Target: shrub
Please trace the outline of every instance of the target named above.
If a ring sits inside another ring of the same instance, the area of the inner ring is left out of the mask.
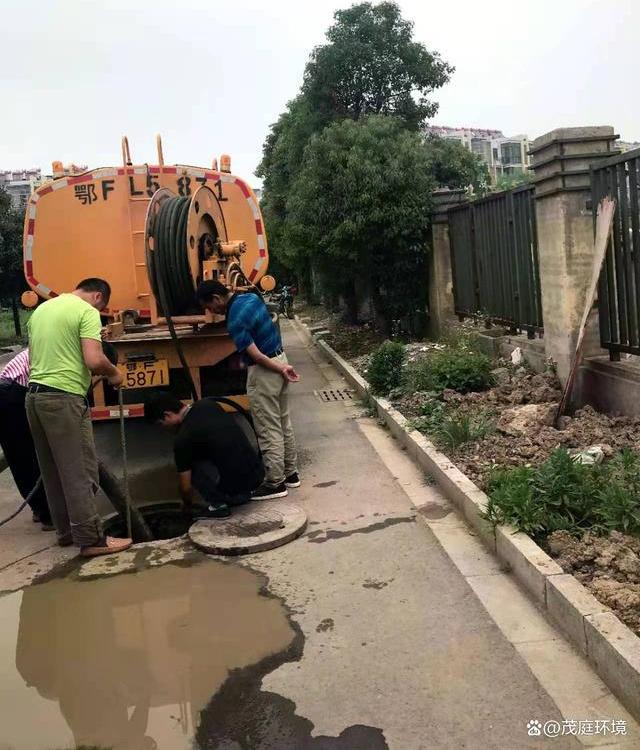
[[[492,378],[491,374],[492,364],[489,357],[476,351],[464,349],[447,349],[438,351],[423,359],[416,362],[408,369],[406,377],[406,386],[413,391],[433,391],[439,393],[446,389],[451,389],[463,394],[470,392],[486,390],[492,385]]]
[[[468,414],[454,414],[444,419],[439,427],[435,430],[434,435],[435,440],[441,447],[452,450],[471,442],[475,442],[484,438],[490,432],[490,426],[484,415],[479,414],[474,416]]]
[[[373,352],[367,372],[367,378],[373,393],[379,395],[385,395],[400,385],[402,376],[402,367],[405,357],[404,347],[401,343],[386,341],[378,349]]]
[[[576,463],[565,449],[559,449],[540,467],[522,467],[496,471],[489,481],[487,490],[489,497],[485,517],[494,524],[509,524],[537,539],[541,539],[554,531],[564,530],[577,535],[588,530],[599,533],[617,530],[633,534],[640,534],[640,456],[629,451],[623,451],[606,464],[591,466]]]

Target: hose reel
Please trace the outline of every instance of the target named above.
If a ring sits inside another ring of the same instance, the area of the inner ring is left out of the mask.
[[[174,323],[187,321],[189,315],[200,312],[195,305],[196,286],[205,277],[218,279],[230,289],[235,289],[245,284],[251,286],[240,265],[240,258],[246,247],[244,242],[229,242],[223,213],[214,192],[202,184],[192,197],[175,196],[168,188],[162,188],[154,193],[147,210],[145,233],[145,246],[147,273],[158,311],[164,317],[187,379],[193,399],[197,401],[198,395]]]
[[[216,197],[208,187],[202,186],[190,197],[175,196],[167,187],[156,191],[148,206],[145,233],[145,245],[148,276],[153,293],[164,315],[175,316],[189,315],[198,312],[194,307],[196,286],[203,277],[203,264],[207,256],[223,254],[221,248],[240,243],[228,243],[227,233],[223,215]]]

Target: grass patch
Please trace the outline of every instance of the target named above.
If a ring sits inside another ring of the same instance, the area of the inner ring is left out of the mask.
[[[469,413],[462,414],[458,413],[446,418],[434,435],[437,444],[445,449],[454,450],[466,444],[476,442],[486,437],[490,432],[492,427],[483,414],[473,415]]]
[[[19,312],[22,329],[22,337],[17,337],[15,333],[13,314],[10,309],[0,311],[0,345],[10,345],[20,343],[27,343],[27,323],[32,311],[30,311],[20,308]]]
[[[630,534],[640,534],[640,456],[628,450],[623,451],[603,465],[587,466],[575,462],[566,449],[558,449],[539,467],[521,467],[505,470],[497,470],[489,480],[487,491],[489,502],[484,516],[493,524],[509,524],[539,540],[556,531],[563,530],[576,535],[589,531],[602,535],[614,530]]]
[[[451,406],[433,397],[422,406],[422,416],[411,421],[411,427],[425,434],[433,440],[437,447],[452,451],[466,444],[476,442],[483,439],[493,431],[493,425],[489,414],[484,411],[463,410]]]

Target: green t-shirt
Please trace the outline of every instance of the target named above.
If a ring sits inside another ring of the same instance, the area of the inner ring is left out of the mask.
[[[81,342],[81,338],[101,340],[101,321],[98,311],[75,294],[63,294],[40,305],[32,314],[28,322],[30,359],[31,365],[30,382],[51,386],[73,394],[86,395],[91,379],[91,374],[84,362]]]

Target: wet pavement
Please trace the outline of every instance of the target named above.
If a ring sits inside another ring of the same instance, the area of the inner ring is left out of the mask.
[[[66,750],[84,743],[121,750],[361,750],[515,750],[581,747],[575,738],[528,737],[525,726],[530,719],[592,718],[604,711],[612,720],[624,714],[597,677],[565,667],[578,658],[550,626],[537,622],[535,609],[518,609],[520,640],[515,645],[489,614],[461,567],[489,591],[506,576],[492,559],[468,552],[464,528],[456,526],[444,499],[422,479],[410,486],[393,444],[385,457],[371,439],[377,427],[356,404],[323,402],[315,391],[344,385],[291,328],[287,328],[287,351],[304,379],[292,389],[293,418],[301,449],[303,486],[287,498],[307,511],[309,526],[303,536],[285,547],[224,562],[206,557],[183,540],[139,546],[120,556],[80,564],[59,552],[25,516],[0,530],[0,591],[10,591],[0,599],[0,750]],[[15,503],[15,492],[6,473],[0,476],[0,516]],[[566,682],[578,715],[569,718],[552,696],[561,695]],[[461,562],[445,554],[442,541],[447,535],[461,539]],[[441,528],[437,537],[416,509],[416,495]],[[529,652],[557,669],[548,682],[541,669],[532,670]],[[156,453],[145,460],[157,476],[170,477]],[[503,604],[507,614],[519,595],[516,589]],[[631,750],[640,735],[615,748]],[[157,492],[172,492],[168,478]],[[46,582],[28,585],[44,573]]]
[[[186,567],[171,565],[93,580],[55,579],[0,598],[0,700],[2,714],[0,747],[28,750],[98,745],[116,750],[186,750],[191,747],[200,712],[227,680],[229,674],[286,651],[296,636],[281,602],[259,593],[265,580],[245,568],[205,559]]]

